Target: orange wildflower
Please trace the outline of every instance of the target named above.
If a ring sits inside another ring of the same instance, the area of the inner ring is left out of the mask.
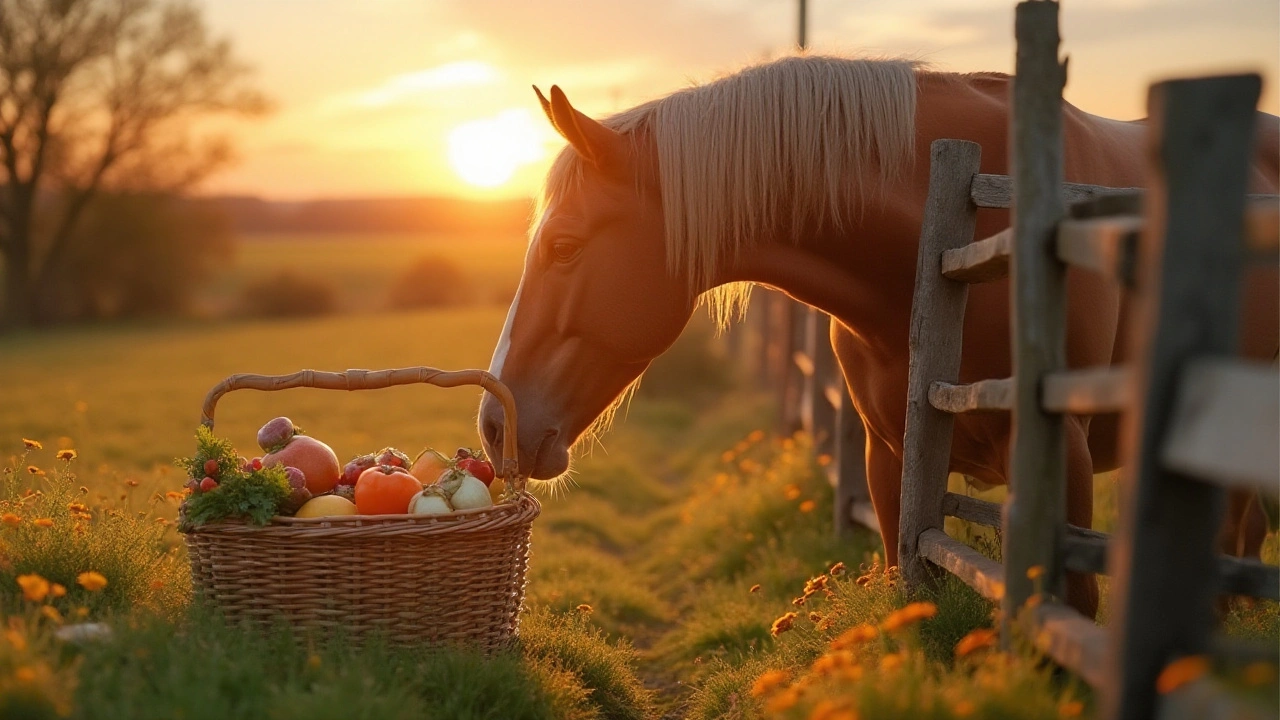
[[[792,628],[792,623],[797,616],[797,612],[787,612],[772,623],[770,631],[772,636],[777,637],[782,633],[788,631]]]
[[[912,625],[922,620],[934,617],[937,613],[937,606],[930,602],[913,602],[890,614],[881,624],[881,629],[890,632]]]
[[[25,448],[29,450],[40,450],[43,448],[42,444],[38,441],[26,438],[23,438],[22,442],[23,442]]]
[[[49,518],[38,518],[33,521],[33,525],[40,527],[49,528],[54,526],[54,521]]]
[[[1278,671],[1277,666],[1269,662],[1261,661],[1248,664],[1243,670],[1242,674],[1242,678],[1245,684],[1252,686],[1261,686],[1275,681]]]
[[[807,596],[802,596],[793,599],[792,602],[793,605],[799,607],[804,605],[806,601]]]
[[[50,605],[45,605],[41,607],[41,614],[53,622],[60,624],[63,622],[63,618],[60,612],[54,607]]]
[[[749,590],[749,593],[758,593],[761,589],[761,584],[753,584]]]
[[[959,700],[952,708],[953,713],[959,717],[967,717],[973,714],[976,709],[974,703],[968,700]]]
[[[56,454],[56,458],[68,462],[77,458],[78,454],[76,450],[72,449],[62,449]]]
[[[813,511],[816,507],[816,502],[812,500],[806,500],[800,503],[798,510],[802,513],[808,513]]]
[[[1026,573],[1027,579],[1035,580],[1043,576],[1045,571],[1044,566],[1036,565],[1027,569]]]
[[[183,500],[186,496],[185,492],[169,491],[165,493],[165,498],[172,500]]]
[[[862,624],[849,629],[834,639],[830,644],[831,650],[846,650],[878,638],[879,632],[875,626],[868,624]]]
[[[751,689],[751,693],[752,697],[760,697],[771,693],[785,686],[790,680],[790,672],[783,670],[771,670],[764,673],[756,679]]]
[[[78,574],[76,582],[90,592],[98,591],[106,587],[108,583],[107,579],[101,574],[95,571],[89,571]]]
[[[26,471],[30,474],[38,476],[43,476],[47,473],[34,465],[30,465],[26,467]]]
[[[32,668],[24,666],[16,669],[15,672],[15,678],[21,682],[32,682],[36,680],[37,674]]]
[[[10,525],[16,526],[21,524],[21,517],[13,513],[10,512],[0,515],[0,522]]]
[[[979,628],[972,631],[962,638],[955,646],[955,656],[964,657],[980,649],[991,647],[995,645],[997,638],[997,632],[991,628]]]
[[[774,695],[766,704],[766,709],[770,712],[776,713],[785,711],[796,705],[800,698],[801,694],[801,689],[794,687],[789,687]]]
[[[858,720],[859,717],[856,711],[845,703],[840,703],[830,700],[824,700],[815,705],[809,716],[809,720]]]
[[[44,578],[37,574],[27,574],[16,577],[17,582],[22,589],[25,598],[32,602],[42,602],[50,592],[50,583]]]
[[[843,575],[845,571],[845,564],[842,562],[838,562],[830,567],[829,572],[830,576],[837,577]]]
[[[59,598],[65,596],[67,592],[65,586],[58,583],[51,583],[50,588],[50,593],[53,598]]]
[[[1187,684],[1200,678],[1208,672],[1209,664],[1207,657],[1202,655],[1195,655],[1182,657],[1169,663],[1157,678],[1156,687],[1159,694],[1168,694]]]
[[[723,452],[720,458],[722,462],[726,463],[730,463],[735,459],[735,455],[732,450],[728,450]]]
[[[847,650],[835,650],[821,656],[815,660],[811,667],[811,673],[820,676],[830,674],[840,669],[856,665],[856,661],[852,652]]]
[[[25,651],[27,644],[26,638],[18,627],[12,627],[4,632],[5,638],[13,649],[19,652]]]
[[[764,439],[766,433],[762,430],[758,429],[751,432],[747,437],[748,442],[755,443],[759,442]]]
[[[785,498],[788,500],[794,500],[799,498],[802,493],[799,487],[794,484],[789,484],[783,488]]]
[[[827,587],[828,576],[824,574],[811,578],[806,581],[805,590],[804,588],[806,594],[812,594]]]
[[[1075,700],[1062,703],[1058,708],[1059,716],[1063,718],[1067,718],[1078,717],[1083,713],[1084,707],[1083,701]]]
[[[880,669],[884,671],[892,671],[900,667],[903,661],[903,657],[898,654],[893,654],[891,655],[887,655],[881,658],[879,664]]]
[[[819,613],[815,612],[810,612],[808,615],[808,619],[815,624],[819,622],[823,619]]]
[[[828,454],[822,454],[817,457],[817,464],[822,467],[828,467],[832,461],[832,456]]]
[[[585,604],[579,604],[575,609],[580,613],[585,615],[589,615],[593,613],[593,609],[591,605],[583,603]]]

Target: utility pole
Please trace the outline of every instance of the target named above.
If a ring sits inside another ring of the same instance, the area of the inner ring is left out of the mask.
[[[798,46],[802,51],[808,47],[807,30],[807,0],[798,0],[799,7],[798,20]]]

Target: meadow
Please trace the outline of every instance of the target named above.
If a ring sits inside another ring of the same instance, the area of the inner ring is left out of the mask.
[[[310,320],[189,322],[66,329],[10,338],[0,347],[0,456],[9,458],[0,487],[0,604],[7,623],[0,645],[0,717],[541,718],[1053,718],[1091,715],[1094,698],[1076,680],[1055,672],[1027,648],[1004,654],[991,648],[992,607],[953,579],[920,598],[905,598],[878,564],[879,539],[866,532],[838,541],[830,529],[831,494],[805,437],[773,437],[770,399],[739,380],[705,322],[696,322],[671,352],[655,364],[619,425],[577,463],[573,478],[542,495],[520,643],[510,652],[488,660],[462,652],[316,642],[230,627],[192,598],[181,539],[172,526],[182,479],[171,460],[191,452],[203,395],[229,373],[433,365],[446,368],[485,367],[506,310],[497,305],[394,314],[352,313]],[[232,393],[218,405],[216,432],[247,450],[261,422],[282,413],[333,447],[342,459],[391,444],[413,454],[423,447],[474,446],[477,391],[408,387],[355,393],[313,390]],[[1235,608],[1230,627],[1236,634],[1280,638],[1274,603]],[[110,640],[63,642],[53,636],[60,626],[103,621],[114,629]],[[1238,677],[1244,691],[1274,701],[1274,677]],[[35,574],[66,589],[36,596],[16,579]],[[344,263],[314,257],[308,261],[336,276],[357,272]],[[103,589],[78,581],[90,569],[108,581]],[[264,258],[279,247],[248,248],[242,256]],[[75,460],[56,459],[59,449],[75,449]],[[23,437],[44,445],[27,450]],[[363,256],[347,248],[347,263]]]

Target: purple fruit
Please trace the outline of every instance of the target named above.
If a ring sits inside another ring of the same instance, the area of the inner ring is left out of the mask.
[[[304,486],[302,487],[294,487],[289,497],[281,503],[280,510],[288,514],[294,514],[308,501],[313,497],[312,493]]]
[[[375,454],[366,454],[355,457],[344,466],[342,474],[338,482],[339,485],[354,486],[359,477],[365,470],[378,464]]]
[[[306,478],[304,472],[295,467],[285,467],[285,474],[291,488],[297,489],[306,487]]]
[[[261,427],[257,434],[257,442],[264,452],[270,453],[282,447],[297,434],[297,429],[288,417],[278,417],[269,421]]]
[[[407,470],[411,466],[412,462],[406,454],[399,450],[391,447],[387,447],[380,451],[376,457],[376,465],[387,465]]]

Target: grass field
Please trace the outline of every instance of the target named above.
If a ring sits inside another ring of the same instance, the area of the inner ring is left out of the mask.
[[[489,662],[465,654],[298,644],[279,636],[245,634],[191,603],[181,539],[169,524],[175,504],[151,496],[181,486],[171,458],[190,452],[201,401],[208,388],[229,373],[428,364],[451,368],[485,366],[504,315],[500,307],[391,315],[353,314],[310,321],[143,325],[61,331],[11,338],[0,348],[0,455],[14,455],[0,487],[0,511],[21,516],[18,524],[0,524],[0,605],[10,625],[0,644],[0,717],[34,717],[227,718],[770,718],[951,717],[1053,718],[1092,713],[1092,698],[1075,681],[1055,674],[1030,653],[1006,655],[982,649],[957,657],[955,645],[971,631],[991,626],[991,606],[951,581],[927,598],[938,610],[930,620],[896,612],[906,601],[883,573],[859,570],[872,564],[880,541],[866,532],[839,543],[830,534],[830,492],[803,438],[771,438],[760,432],[774,416],[767,400],[732,383],[700,324],[655,366],[625,420],[578,468],[574,481],[544,500],[544,515],[537,521],[521,647]],[[284,413],[346,457],[392,444],[414,453],[424,445],[475,445],[476,391],[414,387],[355,393],[306,390],[231,394],[219,405],[217,431],[246,450],[263,420]],[[78,649],[51,638],[59,624],[79,618],[112,624],[116,638]],[[1234,632],[1277,639],[1276,605],[1262,604],[1233,614]],[[68,588],[64,597],[26,601],[15,578],[35,572]],[[86,486],[93,519],[78,533],[65,508]],[[78,572],[99,570],[110,583],[95,593],[75,584]],[[74,446],[73,477],[59,478],[53,451]],[[43,441],[45,448],[21,457],[23,437]],[[1275,698],[1270,679],[1250,691]],[[23,471],[29,463],[48,472],[43,479]],[[53,528],[33,523],[48,515]]]

